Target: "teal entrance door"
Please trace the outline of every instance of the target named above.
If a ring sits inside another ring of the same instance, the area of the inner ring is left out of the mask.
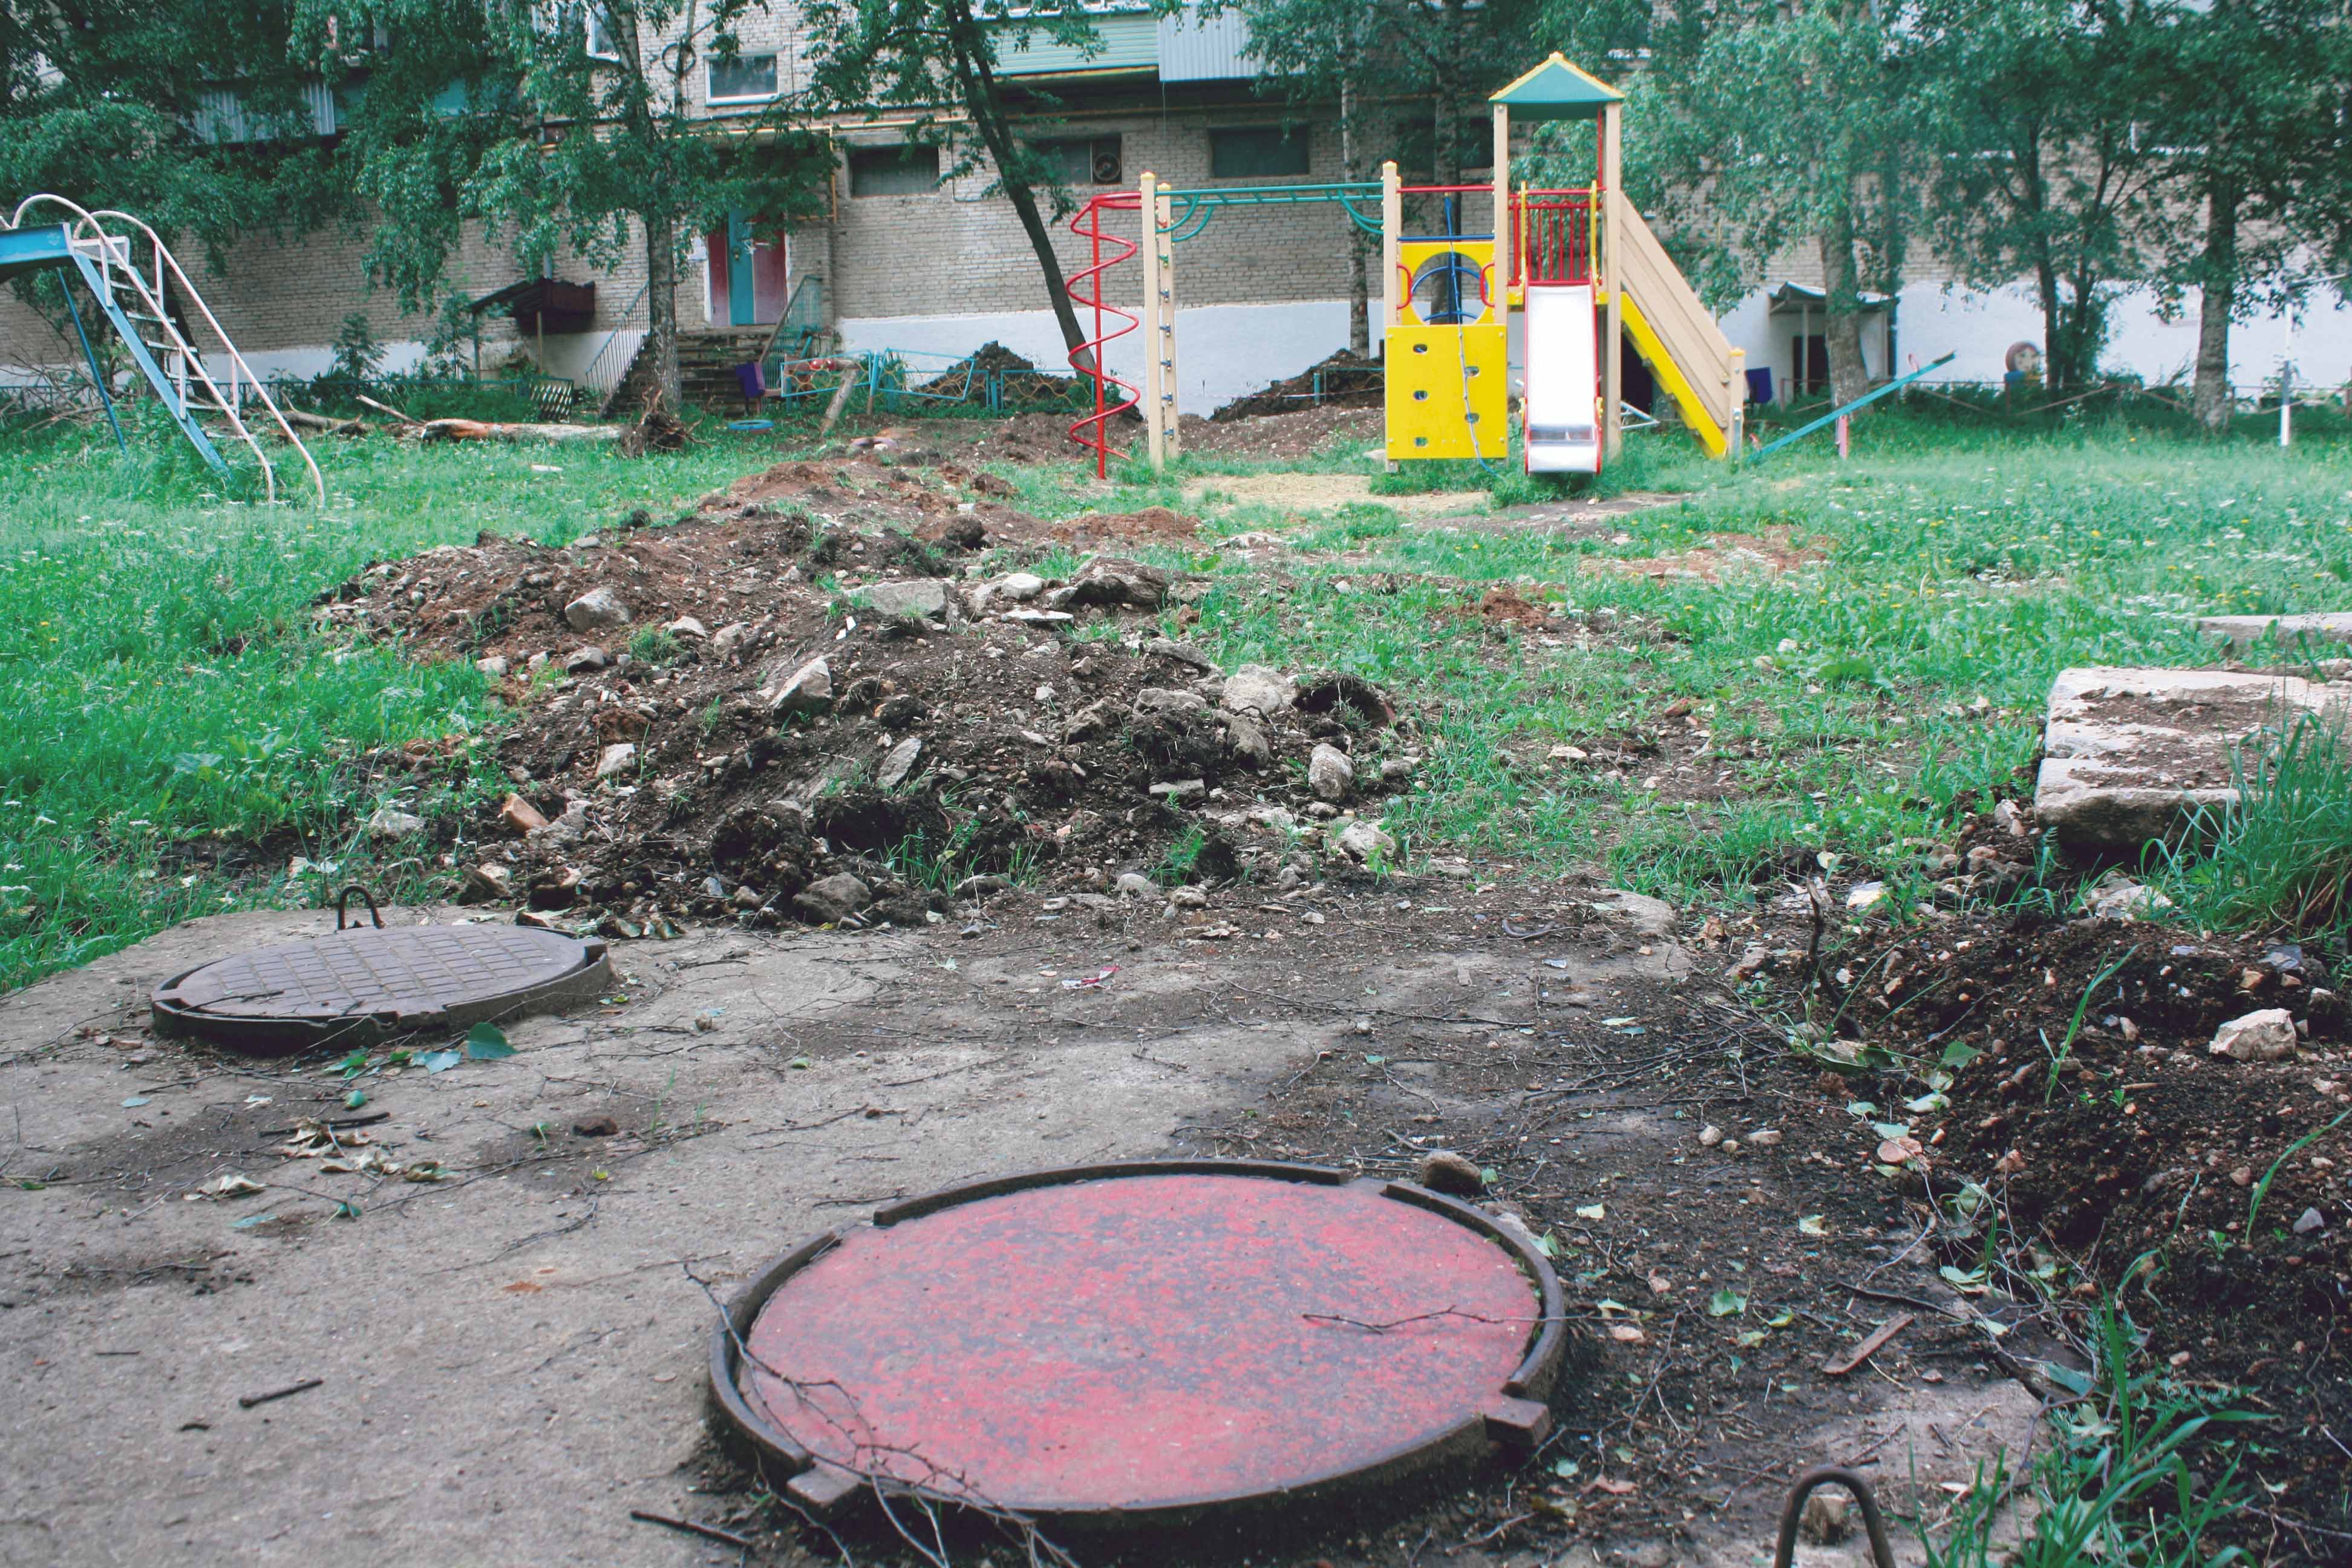
[[[730,213],[727,230],[730,318],[731,326],[751,326],[758,322],[752,239],[750,224],[741,214]]]

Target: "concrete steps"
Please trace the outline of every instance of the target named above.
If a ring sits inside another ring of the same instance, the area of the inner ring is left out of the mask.
[[[680,332],[678,353],[682,398],[688,405],[718,411],[740,410],[740,394],[733,368],[759,352],[773,330],[769,326]],[[649,337],[622,378],[605,409],[614,417],[635,418],[651,383],[651,341]]]

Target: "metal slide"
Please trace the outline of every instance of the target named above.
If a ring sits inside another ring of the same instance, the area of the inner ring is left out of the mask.
[[[0,273],[72,268],[79,276],[165,411],[209,467],[226,477],[231,471],[212,436],[245,451],[257,467],[266,500],[278,500],[277,468],[254,435],[257,426],[278,438],[301,460],[314,500],[324,505],[323,482],[315,461],[154,229],[129,214],[110,209],[90,211],[63,197],[44,194],[26,198],[12,213],[0,216]],[[111,395],[94,354],[90,358],[93,376],[111,418]],[[32,223],[30,215],[45,205],[63,215],[65,221]]]
[[[1598,473],[1602,455],[1598,411],[1599,384],[1594,289],[1588,284],[1529,284],[1525,288],[1526,372],[1523,445],[1527,472]]]
[[[1623,230],[1610,240],[1610,261],[1622,285],[1621,316],[1624,331],[1711,457],[1722,458],[1741,440],[1745,401],[1744,354],[1734,348],[1631,202],[1620,202]],[[1529,288],[1530,341],[1532,345],[1534,289]]]

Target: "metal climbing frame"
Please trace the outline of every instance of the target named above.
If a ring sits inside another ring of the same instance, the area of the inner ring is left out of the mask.
[[[1338,204],[1359,229],[1378,238],[1382,230],[1378,206],[1369,215],[1356,205],[1361,199],[1381,200],[1381,181],[1182,189],[1158,186],[1146,175],[1154,210],[1150,247],[1141,242],[1145,191],[1105,193],[1087,202],[1070,220],[1071,231],[1089,241],[1090,263],[1066,279],[1064,290],[1072,303],[1093,310],[1094,333],[1067,356],[1074,369],[1095,383],[1095,409],[1070,426],[1072,439],[1096,454],[1098,477],[1108,477],[1108,421],[1146,404],[1155,468],[1173,439],[1172,393],[1165,387],[1173,372],[1172,296],[1163,279],[1173,245],[1198,237],[1221,208]],[[1139,253],[1146,257],[1146,306],[1152,312],[1154,334],[1170,339],[1147,350],[1147,388],[1139,388],[1102,368],[1105,346],[1141,327],[1143,318],[1102,298],[1108,271]],[[1134,243],[1102,229],[1105,213],[1138,212],[1139,237]],[[1105,312],[1125,321],[1105,331]],[[1105,244],[1118,247],[1116,254],[1104,255]],[[1126,395],[1122,399],[1110,394],[1114,385]]]
[[[134,216],[110,208],[92,211],[61,196],[45,193],[26,197],[0,226],[1,248],[16,268],[75,268],[176,425],[210,467],[226,477],[231,471],[201,421],[207,416],[219,418],[226,432],[249,452],[262,475],[265,500],[278,500],[276,468],[245,417],[257,405],[275,431],[302,460],[317,502],[324,505],[324,482],[315,461],[163,241],[152,227]],[[167,297],[175,297],[194,318],[193,331],[208,335],[226,373],[218,378],[167,306]],[[46,205],[68,216],[53,226],[27,222],[28,216]],[[111,395],[92,354],[89,358],[99,395],[112,417]]]
[[[1140,390],[1104,370],[1104,347],[1111,341],[1137,330],[1140,317],[1103,299],[1103,279],[1108,269],[1138,254],[1140,246],[1103,231],[1101,216],[1112,210],[1141,210],[1140,192],[1120,192],[1099,195],[1087,202],[1070,220],[1071,230],[1090,241],[1090,265],[1068,276],[1064,289],[1071,302],[1092,310],[1094,334],[1067,355],[1073,368],[1095,382],[1094,409],[1069,426],[1071,438],[1097,454],[1097,478],[1107,478],[1109,447],[1108,420],[1138,406]],[[1124,319],[1125,324],[1105,331],[1105,312]],[[1108,389],[1115,384],[1128,395],[1123,401],[1112,401]],[[1116,255],[1104,256],[1105,243],[1119,247]],[[1078,292],[1082,283],[1091,290],[1086,295]]]

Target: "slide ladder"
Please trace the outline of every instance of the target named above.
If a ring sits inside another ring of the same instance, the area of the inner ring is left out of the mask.
[[[232,472],[219,445],[243,449],[257,468],[267,500],[278,500],[277,468],[254,435],[256,425],[276,436],[301,458],[315,500],[325,503],[323,481],[315,461],[159,236],[144,221],[117,210],[90,211],[61,196],[45,194],[26,198],[0,226],[0,278],[34,269],[76,269],[170,417],[206,463],[225,479]],[[112,418],[112,399],[68,288],[66,298],[100,396]],[[28,221],[36,209],[47,205],[65,216],[48,225]],[[184,309],[177,317],[166,300],[175,298]]]
[[[1622,329],[1710,456],[1720,458],[1737,451],[1743,437],[1745,397],[1744,351],[1734,348],[1652,231],[1629,202],[1619,202],[1623,231],[1611,239],[1610,255],[1618,277]]]

